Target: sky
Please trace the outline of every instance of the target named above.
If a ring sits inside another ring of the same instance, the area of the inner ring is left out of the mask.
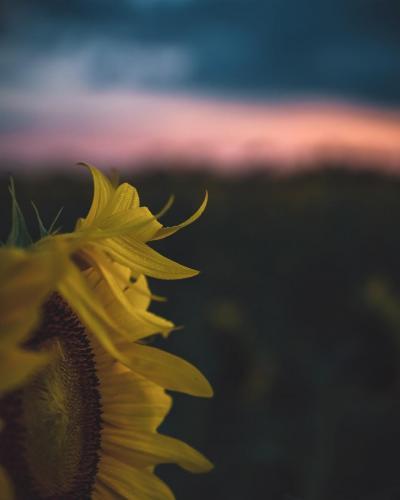
[[[322,156],[351,156],[358,164],[377,156],[388,168],[400,169],[400,2],[393,0],[123,0],[114,3],[107,0],[2,0],[0,23],[0,165],[6,162],[29,163],[84,160],[104,164],[111,162],[119,166],[138,163],[147,158],[172,156],[209,159],[226,169],[245,163],[246,159],[271,161],[282,169],[290,169]]]

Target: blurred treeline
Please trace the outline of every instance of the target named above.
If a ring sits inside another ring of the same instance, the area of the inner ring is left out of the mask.
[[[156,303],[152,309],[186,327],[165,341],[153,341],[193,362],[209,377],[215,389],[215,399],[207,401],[176,395],[173,410],[162,430],[182,438],[207,454],[216,465],[214,472],[204,476],[191,476],[170,465],[159,468],[180,499],[361,500],[398,500],[400,496],[400,323],[397,302],[400,292],[400,179],[369,173],[351,173],[336,169],[288,178],[277,178],[260,174],[239,178],[222,178],[203,173],[163,172],[122,177],[138,186],[143,203],[157,213],[171,193],[176,195],[176,203],[163,220],[171,225],[190,215],[200,202],[206,187],[211,197],[207,211],[198,222],[169,239],[153,245],[166,255],[202,271],[198,278],[180,282],[150,282],[155,293],[168,296],[168,303]],[[91,185],[87,173],[74,170],[74,174],[15,175],[18,197],[32,227],[34,219],[29,200],[34,200],[47,223],[63,205],[61,220],[64,230],[70,230],[76,218],[86,213],[91,197]],[[9,226],[8,180],[3,176],[0,183],[1,235],[3,241]]]

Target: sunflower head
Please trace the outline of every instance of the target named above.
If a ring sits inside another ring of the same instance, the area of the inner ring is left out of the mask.
[[[176,328],[171,321],[156,315],[149,310],[153,299],[147,278],[178,279],[193,276],[198,273],[159,254],[147,243],[172,235],[198,218],[206,207],[207,195],[198,210],[183,223],[165,228],[148,208],[141,206],[137,189],[126,183],[116,185],[92,166],[86,165],[93,177],[94,190],[92,203],[86,216],[78,220],[74,232],[68,233],[54,232],[55,223],[47,230],[37,213],[41,239],[32,243],[12,185],[13,223],[8,243],[0,251],[0,414],[2,420],[0,486],[5,498],[38,499],[156,499],[173,498],[172,491],[154,474],[155,466],[161,463],[175,463],[192,472],[204,472],[212,467],[208,460],[188,445],[174,438],[160,434],[157,429],[171,409],[171,397],[165,390],[178,391],[207,398],[213,394],[209,383],[193,365],[142,341],[155,334],[167,335]]]

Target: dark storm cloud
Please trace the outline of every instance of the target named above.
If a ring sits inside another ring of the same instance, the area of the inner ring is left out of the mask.
[[[212,93],[278,97],[294,93],[314,93],[400,103],[400,65],[398,56],[400,47],[400,2],[396,0],[267,0],[121,0],[117,2],[106,0],[37,0],[15,1],[9,0],[4,4],[1,27],[2,53],[0,68],[3,80],[18,81],[26,74],[26,68],[42,56],[55,56],[65,53],[72,54],[84,46],[91,46],[93,57],[88,67],[87,78],[91,85],[130,86],[141,82],[146,85],[176,87]],[[164,53],[175,62],[170,73],[148,71],[141,81],[131,69],[136,64],[131,56],[125,64],[123,54],[141,54],[137,63],[143,65],[148,53],[150,64],[159,65]],[[184,58],[185,72],[176,62]],[[175,66],[178,77],[173,76]]]

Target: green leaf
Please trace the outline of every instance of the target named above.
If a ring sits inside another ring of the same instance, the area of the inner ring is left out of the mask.
[[[10,182],[9,191],[11,196],[12,202],[12,220],[10,232],[7,240],[6,244],[11,246],[26,247],[32,244],[32,239],[28,231],[24,216],[23,215],[18,203],[16,197],[15,187],[13,178],[10,178]]]
[[[57,213],[49,228],[48,233],[50,234],[54,234],[58,232],[61,228],[61,226],[57,228],[54,228],[54,227],[58,220],[63,210],[63,207],[61,207]]]
[[[49,235],[57,233],[60,229],[61,228],[55,228],[55,224],[56,224],[60,216],[63,209],[63,208],[60,209],[56,215],[49,228],[47,230],[42,220],[38,209],[36,205],[32,200],[31,203],[34,209],[36,215],[40,233],[40,237],[42,238]]]
[[[39,211],[36,205],[32,200],[31,203],[36,215],[40,233],[40,237],[42,238],[48,235],[48,231],[45,227],[39,213]]]

